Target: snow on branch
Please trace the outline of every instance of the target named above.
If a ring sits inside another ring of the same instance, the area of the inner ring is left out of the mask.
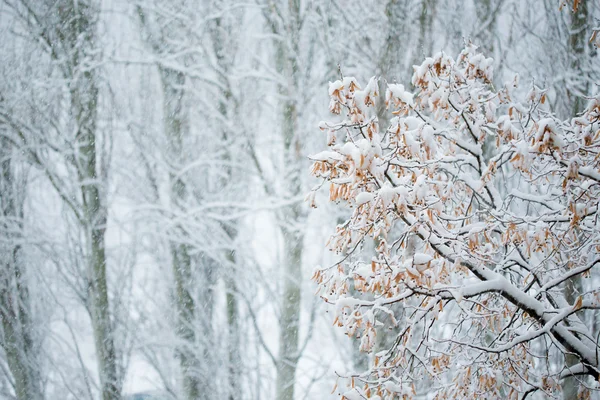
[[[394,116],[384,131],[379,126],[374,106],[381,94],[375,77],[363,88],[355,78],[347,77],[329,84],[330,111],[343,117],[341,122],[321,122],[320,129],[325,132],[328,149],[312,156],[312,174],[329,187],[329,200],[353,209],[350,219],[339,225],[327,246],[341,257],[336,265],[316,271],[313,278],[319,285],[322,298],[336,305],[335,323],[350,336],[360,338],[361,350],[374,354],[370,370],[348,377],[348,390],[339,392],[342,398],[410,398],[418,392],[435,394],[437,398],[518,398],[535,391],[558,398],[561,380],[574,374],[600,378],[597,338],[586,323],[585,313],[600,307],[600,288],[574,293],[571,280],[590,278],[600,260],[600,224],[597,219],[600,194],[600,97],[591,98],[583,114],[563,122],[548,109],[545,91],[534,86],[522,102],[515,99],[516,80],[496,90],[493,85],[492,60],[479,53],[474,45],[468,45],[455,60],[442,52],[414,67],[412,92],[400,84],[389,84],[383,101]],[[376,336],[393,333],[392,345],[379,345]],[[307,197],[315,208],[317,198],[313,193]]]

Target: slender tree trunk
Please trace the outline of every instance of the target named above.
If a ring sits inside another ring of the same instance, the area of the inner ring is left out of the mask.
[[[104,176],[98,172],[99,168],[98,158],[97,115],[98,89],[95,82],[96,76],[90,71],[86,71],[71,91],[73,114],[77,122],[80,153],[80,159],[76,161],[80,180],[83,205],[83,227],[86,232],[88,244],[88,291],[89,307],[93,329],[100,377],[102,400],[115,400],[120,398],[120,378],[115,344],[113,324],[110,317],[111,309],[108,292],[107,273],[107,261],[105,247],[106,226],[108,217],[105,187],[107,183]]]
[[[576,13],[571,15],[571,20],[570,33],[568,41],[571,59],[571,71],[579,76],[583,75],[582,68],[582,61],[585,57],[588,34],[589,19],[588,0],[582,0]],[[584,80],[577,83],[575,88],[567,87],[567,94],[573,105],[570,117],[574,117],[585,109],[585,99],[581,96],[589,89],[589,81]],[[577,298],[583,291],[582,279],[581,275],[577,275],[567,282],[565,286],[565,297],[570,304],[574,304]],[[581,378],[569,377],[562,382],[563,396],[565,400],[577,398],[580,385]],[[569,367],[580,362],[578,357],[567,353],[566,358],[566,362]]]
[[[225,280],[226,288],[227,320],[228,332],[228,340],[227,344],[228,356],[228,396],[229,400],[236,400],[241,398],[241,381],[240,366],[241,360],[240,345],[239,310],[238,308],[236,280],[233,271],[227,271]],[[236,264],[236,258],[234,252],[228,252],[227,259],[230,264],[230,268]]]
[[[295,204],[282,212],[281,222],[283,226],[282,232],[284,237],[284,251],[283,270],[284,278],[281,309],[279,343],[279,353],[277,369],[276,392],[276,400],[293,400],[296,370],[299,357],[299,328],[301,297],[302,263],[303,241],[304,235],[296,226],[304,219],[300,204]],[[282,132],[286,157],[286,171],[285,175],[288,182],[287,192],[289,196],[295,197],[301,193],[301,177],[302,149],[298,129],[298,114],[296,97],[298,92],[298,63],[290,54],[298,54],[299,4],[294,7],[290,7],[290,27],[288,33],[291,46],[289,50],[279,44],[277,52],[277,64],[278,70],[288,82],[286,87],[280,87],[280,93],[285,100],[283,104]]]
[[[497,18],[502,4],[504,0],[481,0],[474,2],[477,19],[477,23],[481,25],[485,24],[485,27],[481,29],[475,43],[486,57],[494,57],[495,43],[497,32]]]
[[[189,285],[191,281],[191,258],[187,246],[171,243],[172,259],[172,266],[175,284],[175,301],[177,316],[176,330],[179,342],[176,348],[176,353],[179,359],[182,372],[182,386],[184,399],[188,400],[199,399],[201,388],[199,377],[200,369],[200,364],[195,354],[196,350],[195,323],[195,302],[189,290]]]
[[[34,327],[32,320],[28,285],[26,281],[26,267],[21,258],[22,247],[16,241],[12,244],[18,237],[7,237],[4,244],[0,245],[0,256],[3,260],[0,266],[0,317],[2,328],[0,339],[0,343],[6,354],[8,366],[13,377],[15,393],[18,400],[43,400],[41,376],[33,339]],[[11,158],[11,147],[7,140],[0,138],[0,225],[6,225],[4,231],[9,232],[22,229],[23,210],[22,203],[23,193],[18,193],[17,186],[22,183],[15,182],[19,177],[15,176]]]
[[[177,313],[177,334],[180,340],[175,350],[181,366],[183,397],[187,400],[214,399],[217,393],[214,386],[215,365],[214,358],[214,337],[212,326],[214,304],[215,262],[198,255],[192,255],[192,246],[186,243],[187,232],[179,225],[173,233],[174,237],[171,243],[172,267],[175,284],[175,305]],[[184,101],[184,87],[186,80],[182,72],[162,68],[160,72],[164,93],[164,104],[165,132],[169,149],[170,161],[176,166],[180,166],[187,161],[186,147],[187,121],[188,116]],[[185,211],[185,202],[189,195],[184,179],[171,172],[171,200],[176,209]]]
[[[288,231],[284,229],[285,256],[284,263],[284,278],[280,324],[280,339],[278,366],[277,365],[276,400],[293,400],[297,364],[299,357],[299,328],[301,297],[301,287],[302,273],[301,269],[302,263],[303,235],[295,231]],[[291,213],[292,217],[298,218],[298,210],[294,209]]]
[[[234,251],[226,250],[224,257],[227,262],[226,266],[221,264],[221,276],[223,276],[226,290],[227,340],[227,352],[228,356],[227,369],[227,396],[229,400],[236,400],[242,398],[240,365],[241,361],[239,313],[236,267],[237,259]],[[221,84],[218,107],[219,112],[223,120],[232,121],[238,118],[239,112],[237,105],[233,98],[230,83],[228,79],[233,63],[235,48],[225,48],[224,44],[229,43],[233,47],[237,45],[230,40],[232,33],[232,21],[220,17],[213,20],[214,25],[210,31],[213,49],[217,62]],[[235,153],[236,149],[231,147],[235,142],[235,136],[231,134],[228,127],[224,126],[221,132],[221,141],[228,147],[228,151],[224,152],[223,160],[225,164],[226,174],[221,186],[225,187],[236,178],[234,169],[226,164],[235,159]],[[226,233],[232,248],[239,231],[231,224],[224,223],[220,226]],[[238,18],[232,17],[233,23],[239,23]]]
[[[385,6],[384,11],[387,29],[386,38],[377,63],[376,68],[378,74],[382,78],[379,83],[379,89],[380,95],[377,100],[376,109],[380,129],[386,129],[389,123],[389,117],[385,103],[385,98],[386,82],[392,83],[396,81],[406,81],[408,77],[412,75],[412,65],[409,71],[404,70],[404,61],[399,57],[407,52],[403,45],[407,41],[408,33],[407,26],[404,22],[408,9],[406,5],[406,0],[388,0]]]
[[[413,61],[409,67],[409,76],[413,74],[412,65],[419,63],[426,57],[431,56],[433,44],[433,24],[435,17],[437,2],[437,0],[421,0],[421,8],[419,16],[419,34],[417,47],[415,57],[413,57]]]
[[[207,257],[195,257],[196,262],[193,268],[197,270],[200,274],[200,280],[194,285],[194,290],[197,295],[196,299],[197,303],[196,310],[197,335],[196,342],[202,350],[202,356],[199,363],[199,377],[201,390],[198,399],[203,400],[219,400],[222,398],[215,378],[221,368],[217,361],[217,346],[215,332],[213,329],[213,319],[215,307],[215,299],[214,288],[216,283],[218,263],[214,260]]]
[[[200,342],[201,337],[197,335],[198,326],[197,321],[201,300],[208,301],[205,307],[211,310],[208,322],[202,325],[202,329],[209,328],[212,321],[212,285],[204,281],[202,290],[208,293],[205,300],[196,297],[197,283],[194,271],[195,259],[192,255],[192,249],[186,238],[187,234],[179,224],[170,232],[171,238],[169,244],[171,259],[171,267],[174,281],[173,302],[176,314],[175,319],[177,342],[175,346],[175,354],[179,361],[181,372],[181,381],[182,399],[193,400],[210,398],[212,392],[209,387],[203,384],[201,377],[204,371],[209,370],[206,361],[203,365],[197,354],[208,351],[208,346]],[[159,67],[159,74],[163,91],[163,127],[167,147],[165,153],[170,168],[175,169],[186,161],[185,139],[187,132],[188,113],[184,101],[186,79],[184,73],[169,68]],[[143,7],[138,5],[136,11],[145,34],[145,40],[157,54],[169,50],[168,31],[163,32],[163,36],[153,36],[154,28]],[[175,172],[169,171],[169,196],[173,208],[182,211],[189,191],[182,177]],[[205,337],[209,336],[204,331]]]
[[[380,130],[386,130],[389,124],[391,113],[386,109],[385,100],[385,93],[387,84],[396,81],[402,82],[409,81],[413,71],[411,62],[409,68],[405,70],[405,61],[401,58],[410,48],[405,46],[411,37],[411,33],[404,22],[405,16],[409,13],[410,1],[402,0],[388,0],[384,10],[387,28],[387,34],[382,52],[378,60],[377,69],[383,78],[379,83],[379,90],[380,94],[377,105],[377,113]],[[395,333],[387,330],[381,330],[376,337],[376,349],[387,349],[395,338]],[[423,24],[429,21],[427,6],[430,0],[422,0],[420,18],[420,31],[425,34]],[[354,358],[365,365],[368,360],[368,356],[360,351],[356,342],[354,350],[355,354]],[[419,36],[417,49],[412,49],[418,54],[423,50],[424,40]],[[401,303],[392,306],[394,313],[399,313],[403,310]],[[376,237],[369,245],[374,249],[379,246],[380,240]]]
[[[200,361],[197,356],[198,346],[196,334],[196,320],[197,306],[193,291],[193,283],[192,260],[189,245],[181,243],[185,233],[179,226],[174,233],[175,237],[171,243],[172,267],[175,286],[175,303],[177,315],[176,331],[179,341],[176,347],[176,354],[179,359],[182,375],[183,398],[187,400],[194,400],[199,399],[203,390],[200,379],[201,368]],[[176,165],[184,160],[184,132],[187,117],[184,106],[183,98],[184,94],[185,76],[180,72],[168,69],[161,69],[160,73],[163,86],[164,104],[163,114],[165,134],[167,138],[168,152],[172,162]],[[171,172],[170,176],[172,201],[175,208],[181,207],[185,200],[187,188],[182,179]]]
[[[584,60],[586,59],[586,47],[589,46],[588,40],[590,33],[589,29],[590,25],[589,0],[581,0],[578,7],[577,11],[571,15],[571,21],[568,40],[568,47],[570,51],[571,64],[570,66],[571,70],[577,77],[574,87],[567,87],[567,95],[573,105],[571,118],[584,111],[586,100],[583,96],[588,94],[590,85],[589,80],[582,69]]]

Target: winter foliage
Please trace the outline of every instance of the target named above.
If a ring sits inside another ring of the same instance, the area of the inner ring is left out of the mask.
[[[600,4],[591,0],[436,0],[289,0],[0,0],[0,400],[248,400],[453,398],[600,398],[598,350],[599,225],[600,137]]]
[[[585,316],[600,306],[598,287],[587,283],[600,259],[598,208],[600,181],[600,97],[591,97],[582,115],[562,122],[545,105],[546,92],[534,86],[521,103],[513,93],[517,82],[508,82],[499,90],[493,90],[492,62],[469,44],[455,60],[442,52],[416,66],[412,81],[417,93],[408,93],[401,84],[388,84],[385,103],[394,115],[387,130],[380,130],[371,99],[380,96],[373,78],[363,90],[353,77],[330,83],[331,111],[346,116],[341,122],[320,124],[327,133],[329,152],[316,154],[312,173],[329,184],[329,201],[342,202],[353,209],[351,218],[339,225],[328,246],[345,257],[334,265],[314,272],[323,298],[336,306],[335,323],[360,340],[362,351],[373,351],[378,330],[389,328],[397,333],[392,345],[375,353],[371,371],[352,378],[354,390],[343,395],[346,399],[379,396],[386,399],[416,395],[415,382],[429,380],[437,398],[467,398],[480,395],[490,398],[517,398],[537,390],[553,397],[560,389],[560,381],[570,375],[582,376],[582,396],[588,396],[586,374],[598,380],[597,339]],[[376,242],[373,255],[362,251],[368,240]],[[580,289],[568,284],[578,278]],[[402,305],[398,313],[389,307],[396,304]]]

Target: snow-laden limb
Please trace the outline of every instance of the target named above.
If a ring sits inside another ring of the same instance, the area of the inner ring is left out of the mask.
[[[593,276],[600,259],[600,224],[597,218],[600,194],[600,100],[593,97],[582,116],[562,122],[546,107],[546,92],[534,86],[523,104],[514,100],[510,84],[497,91],[493,90],[491,62],[469,44],[455,60],[441,52],[414,69],[414,94],[400,84],[388,86],[385,102],[395,116],[383,133],[372,113],[378,86],[370,83],[364,91],[353,77],[340,80],[330,86],[330,111],[347,116],[340,124],[321,123],[321,128],[328,131],[328,150],[313,156],[313,174],[330,185],[330,200],[353,207],[352,218],[339,226],[329,242],[330,249],[344,256],[335,266],[316,271],[314,278],[320,285],[322,298],[336,305],[336,323],[349,335],[361,338],[361,351],[374,351],[379,329],[391,329],[398,334],[392,346],[378,349],[370,370],[352,377],[352,390],[345,395],[391,399],[433,390],[438,398],[503,397],[516,398],[536,390],[548,396],[560,396],[560,381],[571,374],[600,377],[597,337],[584,315],[600,306],[600,291],[597,284],[579,293],[568,293],[570,280]],[[362,244],[372,240],[376,244],[374,253],[367,255]],[[567,356],[577,359],[575,367]]]

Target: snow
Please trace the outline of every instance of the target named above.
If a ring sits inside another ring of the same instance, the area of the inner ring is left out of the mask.
[[[366,192],[360,192],[355,198],[356,203],[357,205],[361,205],[372,201],[375,197],[376,196],[372,193]]]
[[[314,161],[344,161],[344,159],[343,155],[333,151],[323,151],[316,154],[309,156],[308,158]]]
[[[362,400],[365,398],[361,394],[354,389],[351,390],[343,393],[342,397],[343,399],[352,400]]]
[[[384,206],[389,206],[397,195],[395,189],[390,185],[386,183],[382,188],[378,190],[378,195],[379,197],[382,201]]]
[[[414,95],[411,93],[405,90],[404,85],[400,84],[389,84],[388,87],[389,93],[388,98],[392,96],[396,98],[410,106],[414,106],[414,100],[413,102]]]
[[[564,140],[560,137],[559,133],[559,129],[554,119],[550,118],[545,118],[538,121],[538,129],[536,135],[536,140],[541,141],[551,143],[554,147],[561,148],[565,145]]]
[[[594,167],[588,166],[583,166],[578,169],[579,173],[592,179],[598,182],[600,182],[600,171],[593,168]]]
[[[429,254],[423,253],[416,253],[413,258],[413,263],[416,264],[426,264],[430,262],[433,258],[434,257]]]
[[[330,82],[329,84],[329,88],[328,92],[330,96],[332,96],[343,89],[344,89],[344,85],[342,81],[341,80],[337,80],[333,82]]]
[[[93,328],[102,333],[101,344],[116,346],[117,379],[127,398],[144,393],[190,397],[181,383],[197,377],[211,398],[230,398],[231,390],[253,398],[274,398],[279,387],[294,388],[294,398],[338,399],[343,392],[349,400],[367,398],[363,383],[411,398],[502,397],[512,385],[522,391],[531,386],[513,372],[525,370],[534,384],[598,368],[596,335],[590,322],[599,303],[600,177],[598,125],[600,60],[587,50],[576,63],[563,63],[571,42],[589,43],[587,30],[530,30],[518,18],[530,11],[526,2],[485,15],[483,26],[473,6],[432,14],[431,33],[407,28],[411,18],[384,18],[387,2],[324,2],[317,6],[273,0],[264,8],[224,0],[194,4],[149,0],[97,2],[99,7],[62,7],[70,1],[46,2],[7,0],[0,24],[0,259],[9,261],[0,267],[0,307],[18,306],[0,328],[0,346],[42,359],[24,364],[45,398],[106,398]],[[5,398],[18,398],[14,361],[0,350],[0,387]],[[413,82],[385,83],[405,76],[405,61],[423,51],[417,45],[444,50],[414,66]],[[365,356],[369,370],[354,367],[354,349],[372,350],[374,342],[382,363],[390,354],[399,367],[375,367],[372,353]],[[444,40],[449,25],[482,42],[480,49],[470,44],[454,59],[454,39]],[[552,6],[539,12],[541,22],[559,20],[567,15]],[[581,298],[570,298],[562,286],[575,278],[581,286]],[[192,377],[180,366],[183,354],[199,361]],[[565,369],[564,353],[575,353],[580,363]],[[590,102],[572,119],[575,97]],[[281,382],[282,366],[295,368],[293,379]],[[495,35],[473,35],[472,28],[495,28]],[[523,89],[512,78],[515,68],[523,68]],[[489,48],[492,37],[497,61],[479,50]],[[430,375],[436,356],[448,363]],[[492,377],[497,381],[482,389],[476,381]],[[402,30],[402,55],[392,44]],[[318,264],[312,282],[303,272]],[[508,356],[517,369],[500,368]],[[323,206],[309,211],[300,200]],[[531,358],[553,360],[542,368]],[[349,200],[327,203],[329,188],[332,197]],[[180,320],[187,307],[192,321]],[[110,299],[103,305],[88,298]],[[493,66],[502,66],[495,81]],[[588,18],[598,19],[598,8]]]
[[[360,85],[359,87],[358,82],[355,77],[344,77],[342,83],[341,87],[346,88],[344,89],[349,89],[351,85],[356,86],[356,88],[360,89]]]

